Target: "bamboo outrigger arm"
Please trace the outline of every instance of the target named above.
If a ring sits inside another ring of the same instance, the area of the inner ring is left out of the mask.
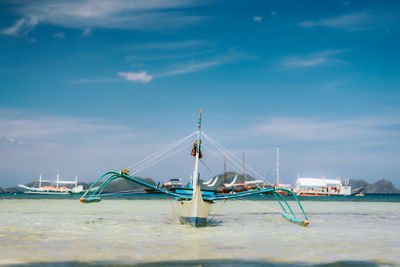
[[[211,202],[218,200],[224,200],[245,197],[260,194],[273,194],[283,211],[282,216],[289,221],[300,225],[307,226],[309,222],[308,218],[300,202],[295,194],[290,190],[283,188],[276,188],[272,186],[267,188],[257,187],[259,188],[233,194],[229,193],[228,194],[210,195],[203,195],[203,200]],[[191,198],[193,196],[186,194],[178,193],[152,185],[130,176],[128,170],[123,170],[120,172],[110,171],[103,174],[94,182],[80,199],[81,203],[92,203],[101,201],[100,195],[110,182],[116,179],[121,178],[139,184],[143,186],[175,197],[179,200],[186,200]],[[304,219],[296,217],[296,216],[289,204],[280,192],[284,192],[294,197],[302,212]],[[98,184],[104,177],[105,179],[99,186]],[[281,201],[281,200],[283,200],[284,206]]]

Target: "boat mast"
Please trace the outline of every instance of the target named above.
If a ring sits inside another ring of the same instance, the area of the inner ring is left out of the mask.
[[[56,183],[56,188],[60,187],[59,186],[59,173],[57,170]]]
[[[39,188],[43,187],[41,186],[42,182],[42,176],[40,173],[39,182]]]
[[[278,187],[280,183],[279,179],[280,181],[280,170],[279,155],[280,149],[279,144],[276,149],[276,184]]]
[[[226,154],[224,154],[224,172],[223,181],[223,185],[225,185],[226,181]]]
[[[196,151],[194,164],[193,181],[193,198],[197,190],[198,180],[198,165],[200,149],[201,128],[201,118],[202,112],[201,108],[200,108],[198,124],[197,139]]]
[[[243,186],[245,186],[245,177],[246,173],[245,168],[245,153],[244,150],[242,155],[243,157]]]

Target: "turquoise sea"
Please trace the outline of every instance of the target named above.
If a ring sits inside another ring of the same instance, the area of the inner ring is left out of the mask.
[[[175,200],[156,195],[135,195],[105,198],[99,203],[83,204],[75,197],[49,197],[31,196],[21,195],[0,195],[0,265],[25,266],[104,266],[126,265],[149,266],[290,266],[294,265],[341,266],[381,266],[400,265],[400,196],[368,195],[364,197],[356,197],[302,198],[302,203],[309,217],[310,225],[305,227],[290,223],[281,216],[279,205],[269,196],[253,197],[247,200],[234,200],[217,202],[214,206],[210,218],[213,218],[207,227],[197,228],[180,224],[172,210],[175,204]]]

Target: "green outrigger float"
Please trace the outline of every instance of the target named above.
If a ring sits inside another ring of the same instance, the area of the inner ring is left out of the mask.
[[[93,183],[80,200],[83,203],[92,203],[101,201],[101,195],[105,188],[115,179],[124,179],[136,183],[145,187],[176,198],[178,204],[176,211],[182,223],[186,223],[196,227],[205,225],[209,222],[207,220],[212,204],[218,201],[245,197],[262,194],[270,194],[274,196],[282,209],[282,216],[291,222],[304,226],[309,225],[308,217],[296,195],[290,190],[283,188],[277,188],[273,186],[258,186],[254,189],[238,192],[234,192],[218,194],[213,190],[202,190],[198,181],[199,175],[198,167],[199,159],[203,156],[200,150],[202,133],[201,130],[201,109],[199,118],[197,131],[189,136],[159,152],[156,153],[142,161],[141,166],[148,167],[171,149],[196,134],[194,145],[191,153],[194,158],[194,169],[190,188],[174,188],[174,191],[157,187],[135,178],[130,175],[129,169],[125,169],[120,172],[110,171],[103,174]],[[299,218],[283,195],[292,196],[297,203],[301,210]],[[215,143],[212,139],[203,134],[210,142]]]

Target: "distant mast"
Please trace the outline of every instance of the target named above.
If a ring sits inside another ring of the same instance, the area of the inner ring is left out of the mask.
[[[196,143],[196,150],[194,166],[193,181],[193,197],[194,197],[197,190],[198,182],[198,165],[200,149],[201,127],[201,118],[202,112],[201,108],[200,108],[198,124],[198,127]]]
[[[280,149],[279,144],[276,149],[276,185],[279,186],[280,182],[280,170],[279,155]]]
[[[225,186],[226,180],[226,154],[224,154],[224,170],[223,183]]]
[[[245,165],[245,153],[244,150],[242,155],[243,159],[243,184],[245,187],[245,178],[246,174]]]

